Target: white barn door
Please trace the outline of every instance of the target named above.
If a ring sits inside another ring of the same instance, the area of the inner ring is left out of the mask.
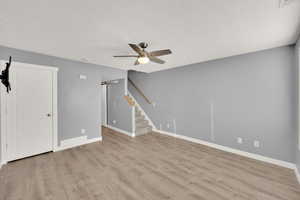
[[[51,71],[40,67],[39,68],[22,66],[14,67],[12,63],[10,79],[12,91],[6,95],[6,137],[7,145],[6,149],[7,157],[7,161],[10,161],[35,155],[51,151],[53,150],[53,91],[52,85],[53,77]]]

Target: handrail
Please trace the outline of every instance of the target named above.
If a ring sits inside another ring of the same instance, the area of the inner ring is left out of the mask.
[[[138,88],[133,81],[129,78],[128,79],[129,83],[133,84],[132,85],[137,91],[146,101],[147,103],[152,104],[152,103],[144,94],[141,90],[141,89]]]

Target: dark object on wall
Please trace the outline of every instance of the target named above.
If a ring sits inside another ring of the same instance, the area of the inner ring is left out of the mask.
[[[6,87],[7,92],[8,94],[10,90],[11,92],[11,88],[9,80],[9,70],[11,63],[11,57],[10,55],[9,62],[6,63],[6,67],[2,72],[0,76],[1,81],[4,86]]]

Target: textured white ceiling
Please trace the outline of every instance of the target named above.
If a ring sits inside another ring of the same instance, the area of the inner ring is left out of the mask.
[[[109,66],[122,69],[133,69],[148,72],[156,71],[205,61],[235,55],[291,44],[295,42],[300,30],[300,0],[293,0],[286,6],[280,8],[279,0],[148,0],[20,0],[1,0],[0,9],[0,45],[76,60],[88,60],[86,62]],[[140,42],[145,41],[149,43],[148,51],[169,48],[173,51],[172,55],[161,57],[168,62],[163,65],[149,63],[145,65],[133,66],[134,58],[112,58],[113,55],[134,53],[127,44]]]

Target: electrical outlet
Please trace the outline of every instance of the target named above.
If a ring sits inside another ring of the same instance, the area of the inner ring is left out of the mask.
[[[85,134],[86,130],[85,129],[81,129],[81,134]]]
[[[80,79],[85,80],[87,79],[87,76],[85,75],[80,74],[79,77]]]
[[[112,123],[115,124],[116,124],[116,120],[113,120]]]
[[[167,124],[167,128],[170,128],[170,124],[168,122]]]
[[[253,143],[255,148],[259,148],[260,146],[260,142],[257,140],[255,140],[254,143]]]
[[[156,102],[152,102],[152,105],[155,109],[156,105]]]
[[[237,143],[242,144],[243,143],[243,139],[240,137],[237,138]]]

